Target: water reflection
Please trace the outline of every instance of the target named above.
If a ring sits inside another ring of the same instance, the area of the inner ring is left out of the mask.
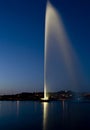
[[[64,113],[65,105],[65,101],[63,99],[62,103],[63,111]]]
[[[0,111],[1,113],[2,102],[0,100]]]
[[[65,119],[65,101],[63,99],[62,104],[62,121],[64,125]]]
[[[9,101],[1,101],[0,104],[0,130],[37,130],[35,129],[42,130],[79,130],[83,130],[83,128],[86,130],[90,130],[90,102],[74,102],[63,100],[65,101],[49,102],[50,103],[44,102],[45,103],[37,102],[33,102],[25,101],[23,102],[19,101],[15,102]],[[36,110],[36,111],[33,110],[37,109]],[[35,109],[33,108],[36,107]]]
[[[67,103],[64,99],[61,103],[60,101],[60,105],[59,102],[53,103],[55,102],[50,103],[44,102],[43,105],[43,130],[46,130],[50,128],[51,129],[58,128],[59,127],[63,129],[66,127],[65,125],[67,121],[67,115],[68,117],[67,112],[68,112],[67,107],[68,104]],[[58,123],[58,117],[61,121]],[[57,114],[54,114],[55,113]]]
[[[16,101],[16,109],[17,107],[16,111],[18,117],[19,115],[19,111],[20,101]]]
[[[48,113],[48,104],[49,103],[45,102],[43,104],[43,130],[46,130],[47,123]]]

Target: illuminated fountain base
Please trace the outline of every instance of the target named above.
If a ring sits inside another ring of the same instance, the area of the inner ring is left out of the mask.
[[[49,102],[50,101],[49,97],[44,97],[46,98],[41,98],[41,100],[39,101],[44,102]]]

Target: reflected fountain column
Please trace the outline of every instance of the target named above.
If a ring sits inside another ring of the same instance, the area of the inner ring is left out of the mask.
[[[2,112],[2,101],[0,101],[0,115]]]
[[[65,101],[63,99],[62,103],[63,113],[62,117],[63,123],[64,125],[65,117]]]
[[[17,117],[19,115],[19,111],[20,101],[16,101],[16,103],[17,111],[16,109]]]
[[[66,129],[67,125],[66,127],[67,123],[68,119],[69,119],[69,115],[67,114],[69,114],[68,107],[68,101],[67,103],[64,99],[62,102],[62,124],[64,129]]]
[[[48,103],[47,102],[43,102],[43,130],[46,130],[47,126],[47,122],[48,110]]]

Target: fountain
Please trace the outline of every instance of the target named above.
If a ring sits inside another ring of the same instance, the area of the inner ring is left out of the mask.
[[[60,53],[63,60],[64,64],[66,68],[66,70],[70,79],[72,86],[75,86],[76,87],[78,83],[77,81],[78,77],[77,77],[76,73],[76,69],[78,69],[74,67],[78,66],[75,64],[80,62],[79,61],[74,51],[73,47],[72,47],[68,38],[65,30],[64,27],[62,20],[62,18],[61,18],[59,13],[58,12],[52,5],[49,1],[49,0],[47,2],[46,10],[45,23],[45,45],[44,50],[45,48],[44,53],[44,98],[40,99],[43,101],[49,101],[49,99],[47,93],[48,90],[47,89],[47,61],[48,53],[47,55],[48,51],[48,46],[50,43],[51,42],[52,44],[52,38],[54,37],[56,40],[56,44],[57,42],[60,48]],[[77,78],[76,80],[76,76]]]
[[[48,32],[48,21],[49,7],[49,2],[48,0],[46,10],[45,23],[45,40],[44,53],[44,98],[40,99],[43,101],[48,101],[49,99],[47,95],[47,91],[46,80],[46,70],[47,56],[47,44],[48,40],[47,42]]]

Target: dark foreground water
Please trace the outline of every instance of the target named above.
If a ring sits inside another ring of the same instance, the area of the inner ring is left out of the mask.
[[[82,129],[86,130],[90,130],[90,102],[78,102],[73,101],[61,102],[61,101],[46,103],[37,102],[25,101],[0,101],[0,130],[82,130]]]

